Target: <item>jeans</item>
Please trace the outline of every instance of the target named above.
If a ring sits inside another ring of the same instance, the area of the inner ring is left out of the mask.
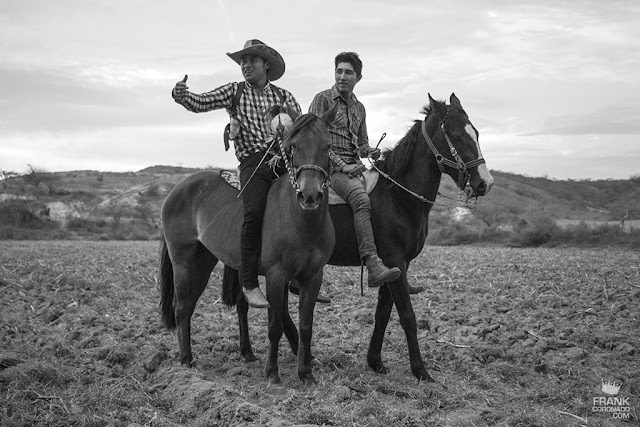
[[[370,201],[362,182],[358,177],[350,178],[349,175],[342,172],[334,172],[331,176],[330,181],[330,185],[336,193],[349,203],[353,211],[354,219],[354,226],[356,234],[361,259],[371,255],[377,255],[377,249],[375,245],[371,221],[371,214]]]
[[[242,285],[245,289],[252,289],[258,287],[258,275],[263,221],[266,205],[268,192],[273,181],[286,172],[286,168],[279,162],[275,173],[267,163],[272,156],[268,155],[259,167],[257,167],[264,155],[263,151],[250,155],[242,160],[239,167],[240,171],[240,179],[244,212],[240,241],[241,251],[241,267],[240,278]]]

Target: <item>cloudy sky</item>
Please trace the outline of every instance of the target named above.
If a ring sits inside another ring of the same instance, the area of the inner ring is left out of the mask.
[[[306,111],[315,93],[333,85],[333,57],[342,50],[358,51],[364,63],[363,77],[355,92],[367,108],[369,133],[373,146],[384,131],[388,134],[382,145],[390,147],[403,136],[430,95],[446,101],[455,91],[480,133],[480,141],[489,169],[560,179],[628,178],[640,174],[640,4],[637,0],[526,0],[397,0],[252,1],[234,0],[124,0],[1,0],[0,5],[0,170],[22,172],[30,165],[52,171],[82,170],[135,171],[152,165],[213,166],[237,166],[232,150],[224,152],[221,134],[228,117],[224,110],[194,115],[173,102],[169,91],[187,73],[190,90],[200,93],[242,78],[238,66],[224,53],[240,50],[247,39],[257,38],[277,49],[285,59],[288,72],[276,83],[291,91]]]

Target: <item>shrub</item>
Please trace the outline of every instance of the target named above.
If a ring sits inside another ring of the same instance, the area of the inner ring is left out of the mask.
[[[544,215],[539,215],[531,218],[527,221],[522,222],[517,225],[511,240],[511,245],[522,247],[536,247],[548,244],[556,237],[560,236],[561,229],[552,218]]]
[[[10,199],[0,203],[0,223],[6,226],[10,226],[22,228],[34,229],[49,228],[50,220],[44,220],[34,213],[45,209],[45,205],[24,199]]]
[[[106,232],[111,226],[103,219],[94,220],[85,218],[80,218],[74,217],[68,219],[66,223],[66,228],[71,231],[89,234],[98,234]]]
[[[477,230],[461,222],[451,222],[445,226],[440,227],[432,231],[428,237],[429,244],[438,245],[449,246],[471,244],[479,242],[479,234]]]

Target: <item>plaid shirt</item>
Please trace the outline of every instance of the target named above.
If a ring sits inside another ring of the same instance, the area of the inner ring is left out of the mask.
[[[359,157],[366,157],[370,149],[366,124],[366,112],[363,104],[357,100],[353,93],[348,103],[342,98],[335,85],[330,89],[320,92],[314,98],[309,108],[309,112],[320,116],[334,106],[335,102],[339,103],[336,119],[329,129],[331,144],[330,156],[333,170],[339,171],[347,164],[362,163]]]
[[[260,151],[266,151],[273,140],[270,125],[264,117],[267,109],[280,103],[280,99],[275,90],[280,90],[285,102],[300,114],[301,108],[291,93],[268,82],[266,86],[260,91],[253,88],[247,81],[237,106],[235,116],[240,123],[240,131],[234,141],[236,158],[240,161],[250,155]],[[230,109],[238,86],[238,82],[232,82],[206,93],[200,94],[189,93],[182,99],[173,99],[190,111],[197,113],[210,111],[223,108],[230,114]]]

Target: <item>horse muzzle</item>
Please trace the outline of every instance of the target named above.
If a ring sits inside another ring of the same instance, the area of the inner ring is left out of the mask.
[[[471,177],[469,181],[469,185],[466,186],[464,190],[467,195],[467,199],[474,197],[484,196],[489,193],[494,184],[494,179],[488,170],[485,164],[480,164],[477,169],[477,174]]]
[[[297,169],[296,174],[296,198],[302,210],[307,211],[313,211],[318,209],[324,200],[325,196],[324,191],[328,184],[328,173],[323,169],[314,165],[306,165]]]
[[[322,191],[319,191],[314,194],[309,195],[305,195],[305,192],[298,190],[296,196],[296,198],[302,210],[307,211],[314,211],[318,209],[324,199],[324,195]]]

